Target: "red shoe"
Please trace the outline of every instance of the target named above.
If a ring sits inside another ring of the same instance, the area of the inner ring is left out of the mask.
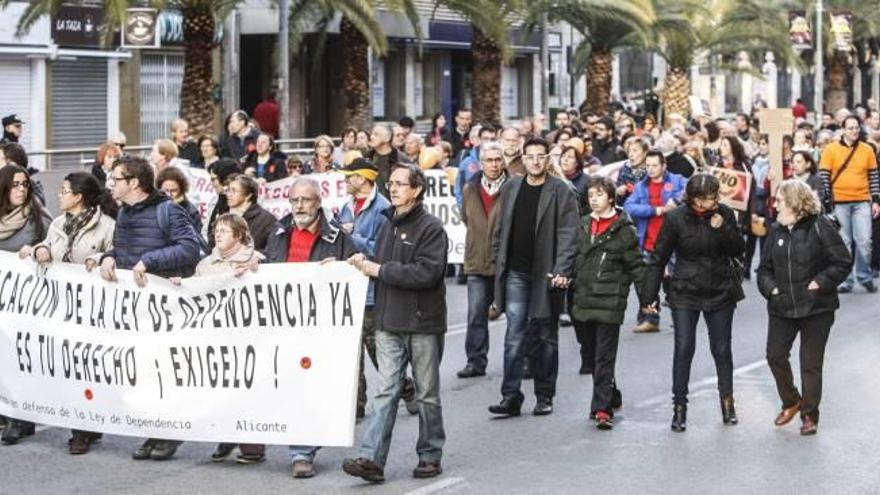
[[[595,415],[596,428],[602,430],[609,430],[613,429],[613,420],[607,412],[603,411],[597,411]]]

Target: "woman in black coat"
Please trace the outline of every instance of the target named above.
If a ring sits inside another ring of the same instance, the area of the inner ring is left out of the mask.
[[[648,312],[657,311],[652,303],[657,297],[664,270],[674,252],[676,258],[675,267],[670,281],[667,299],[672,315],[675,335],[673,371],[673,386],[674,414],[671,426],[673,431],[685,431],[686,425],[688,386],[691,364],[695,350],[696,328],[701,312],[708,328],[710,347],[716,365],[723,423],[737,424],[733,395],[733,369],[731,345],[732,322],[736,303],[745,297],[741,287],[742,271],[738,261],[744,251],[745,243],[733,211],[718,202],[720,185],[718,179],[708,174],[696,174],[688,182],[685,192],[684,205],[667,213],[646,273],[643,288],[639,295],[642,306]]]
[[[836,288],[847,278],[852,266],[852,256],[833,223],[820,214],[822,209],[819,198],[806,182],[790,178],[781,184],[776,195],[777,220],[767,237],[766,246],[758,272],[758,288],[768,301],[769,324],[767,342],[767,360],[773,374],[782,403],[782,410],[774,421],[777,426],[786,425],[799,411],[802,419],[801,435],[816,434],[822,388],[822,371],[825,347],[839,302]],[[800,333],[800,359],[802,395],[794,384],[789,359],[790,349]]]

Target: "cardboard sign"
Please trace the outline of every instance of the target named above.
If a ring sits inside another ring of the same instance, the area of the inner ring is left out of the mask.
[[[742,211],[747,211],[748,209],[751,190],[752,177],[750,173],[719,167],[709,167],[709,172],[719,179],[720,184],[719,197],[719,201],[735,210]]]

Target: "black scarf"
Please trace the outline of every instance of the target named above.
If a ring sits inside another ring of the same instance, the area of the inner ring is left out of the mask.
[[[72,262],[71,256],[72,250],[76,240],[81,234],[83,230],[91,221],[97,212],[97,207],[90,207],[75,215],[69,214],[65,214],[65,221],[63,225],[63,230],[67,238],[67,245],[65,253],[61,259],[65,262]]]

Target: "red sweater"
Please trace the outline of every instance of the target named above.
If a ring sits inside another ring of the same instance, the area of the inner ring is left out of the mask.
[[[320,233],[320,228],[316,229],[314,233],[307,230],[294,227],[289,240],[289,245],[287,258],[286,262],[308,262],[312,248]]]
[[[481,202],[487,217],[489,216],[495,199],[495,196],[490,195],[483,186],[479,186],[479,190]]]
[[[661,228],[664,220],[663,216],[653,216],[648,221],[644,242],[643,249],[647,251],[653,251]],[[662,198],[663,188],[666,183],[650,181],[648,185],[649,187],[649,204],[654,207],[660,207],[664,205]]]
[[[592,217],[591,221],[591,234],[593,237],[598,236],[606,232],[614,223],[620,216],[616,214],[610,217],[597,219]]]

